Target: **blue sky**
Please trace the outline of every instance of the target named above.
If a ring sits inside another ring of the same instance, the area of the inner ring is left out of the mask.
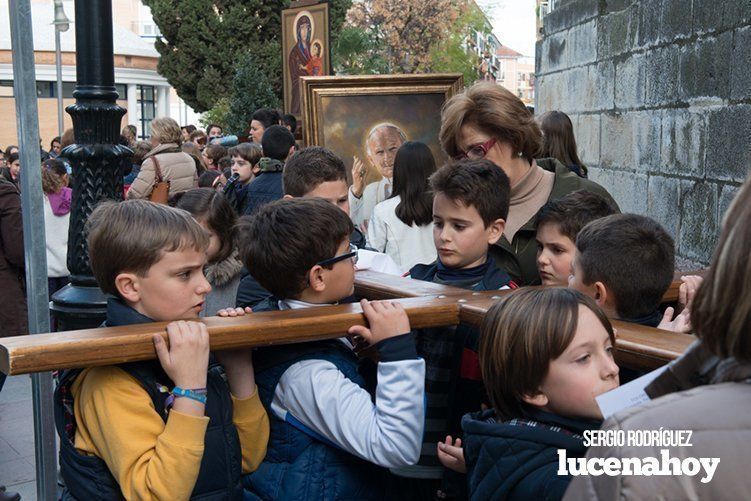
[[[535,30],[535,10],[536,4],[535,0],[476,0],[478,4],[487,14],[494,28],[494,32],[503,44],[529,57],[534,57],[535,43],[536,39]]]

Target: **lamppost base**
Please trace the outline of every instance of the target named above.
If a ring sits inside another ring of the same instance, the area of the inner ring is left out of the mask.
[[[86,329],[99,327],[106,318],[106,307],[107,299],[103,292],[96,286],[86,286],[69,284],[55,293],[50,304],[50,309],[57,322],[57,331],[64,331]]]

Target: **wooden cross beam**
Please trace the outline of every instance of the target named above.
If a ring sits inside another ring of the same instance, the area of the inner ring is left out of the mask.
[[[103,328],[24,336],[0,338],[0,371],[12,375],[61,369],[109,365],[156,358],[152,340],[154,334],[166,335],[166,323],[150,323],[116,328]],[[340,337],[353,325],[366,325],[359,303],[299,310],[257,313],[237,318],[208,317],[201,320],[208,326],[212,350],[285,344]],[[414,328],[456,325],[461,321],[478,327],[493,301],[512,291],[473,292],[458,288],[366,271],[356,272],[356,295],[373,299],[394,299],[403,305]],[[613,322],[618,331],[617,354],[618,362],[634,368],[647,369],[658,367],[680,355],[693,340],[693,336],[677,334],[623,322]]]

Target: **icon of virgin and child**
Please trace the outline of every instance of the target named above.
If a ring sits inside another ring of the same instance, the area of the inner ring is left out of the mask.
[[[301,114],[300,76],[319,76],[324,75],[323,50],[323,44],[320,39],[314,39],[315,25],[310,11],[302,11],[296,16],[294,24],[294,32],[295,44],[289,53],[288,66],[291,82],[291,98],[290,113],[297,115]]]

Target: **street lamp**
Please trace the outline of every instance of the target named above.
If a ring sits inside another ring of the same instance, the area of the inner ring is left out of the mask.
[[[65,147],[60,154],[72,163],[72,195],[68,246],[67,265],[71,275],[71,283],[58,291],[52,297],[51,311],[57,320],[58,331],[97,327],[105,319],[107,299],[99,288],[90,268],[86,235],[86,221],[96,205],[103,200],[123,200],[123,173],[130,165],[131,150],[119,144],[121,119],[127,111],[118,105],[114,76],[113,21],[111,0],[75,0],[76,87],[73,93],[76,102],[65,109],[71,116],[74,132],[74,144]]]
[[[61,44],[60,33],[68,31],[70,26],[70,22],[64,12],[62,0],[54,0],[54,19],[53,24],[55,28],[56,67],[57,83],[58,126],[59,131],[58,135],[62,137],[64,130],[64,111],[62,89],[62,73],[61,50]]]

